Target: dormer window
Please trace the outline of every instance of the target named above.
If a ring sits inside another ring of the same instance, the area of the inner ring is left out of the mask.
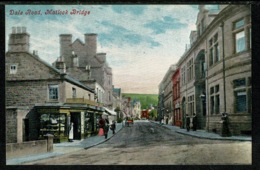
[[[17,64],[14,64],[10,65],[10,74],[16,74],[17,72]]]

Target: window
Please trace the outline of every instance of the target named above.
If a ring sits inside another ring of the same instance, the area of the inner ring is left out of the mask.
[[[213,60],[214,60],[213,56],[214,58],[213,52],[213,48],[210,49],[210,54],[209,61],[210,63],[209,64],[210,66],[213,65]]]
[[[236,113],[243,112],[247,112],[251,113],[252,101],[251,96],[252,98],[251,89],[251,77],[247,78],[249,79],[244,78],[233,80],[234,95],[235,99],[234,98],[235,106],[235,111]]]
[[[187,79],[188,81],[192,80],[193,76],[193,58],[192,58],[188,61],[187,66]]]
[[[12,64],[10,67],[10,74],[16,74],[17,72],[17,65],[16,64]]]
[[[242,32],[236,33],[235,37],[236,41],[236,53],[241,52],[245,50],[245,32],[244,31],[240,31]]]
[[[210,113],[213,114],[219,114],[220,112],[220,98],[219,89],[219,85],[217,85],[210,88]]]
[[[185,70],[186,69],[184,65],[183,68],[181,70],[181,81],[182,85],[185,85],[185,73],[186,75]]]
[[[218,37],[218,33],[216,33],[209,41],[209,66],[211,66],[215,63],[219,61],[219,50]]]
[[[218,42],[217,45],[216,43],[214,47],[215,55],[215,62],[218,62],[219,60],[219,47]]]
[[[210,105],[211,109],[210,107],[211,113],[212,115],[214,112],[214,97],[212,95],[210,98]]]
[[[236,112],[245,112],[246,110],[246,106],[247,108],[246,103],[246,92],[244,89],[243,91],[239,91],[235,92],[235,96],[236,100],[235,103],[236,101]]]
[[[251,33],[250,18],[249,18],[250,16],[246,17],[245,17],[233,23],[233,27],[234,41],[235,49],[234,47],[234,52],[237,53],[242,52],[246,50],[251,48]]]
[[[244,24],[244,19],[241,20],[236,22],[235,25],[235,29],[238,29],[244,26],[245,22]]]
[[[49,99],[53,100],[57,100],[58,98],[58,85],[49,85]]]
[[[39,118],[40,120],[39,133],[39,137],[43,137],[47,134],[51,134],[55,136],[55,138],[63,137],[67,135],[66,131],[70,130],[69,129],[69,127],[67,125],[67,119],[66,114],[62,113],[58,114],[59,113],[43,113],[45,114],[41,114]]]
[[[76,88],[72,88],[72,98],[76,98]]]
[[[194,112],[194,95],[192,95],[188,97],[188,113],[193,114]]]

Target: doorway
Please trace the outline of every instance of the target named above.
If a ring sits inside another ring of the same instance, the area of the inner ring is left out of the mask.
[[[73,122],[73,139],[76,140],[80,140],[81,138],[81,116],[80,112],[72,112],[71,115],[71,122]]]

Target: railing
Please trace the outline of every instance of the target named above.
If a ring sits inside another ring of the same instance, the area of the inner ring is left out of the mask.
[[[66,101],[66,103],[71,104],[85,104],[93,106],[101,106],[102,108],[103,104],[104,103],[98,103],[94,101],[83,98],[67,98]]]

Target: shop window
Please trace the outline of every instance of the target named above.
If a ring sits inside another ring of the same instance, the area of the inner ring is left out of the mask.
[[[60,113],[45,113],[40,115],[40,128],[39,133],[40,131],[39,137],[41,138],[45,136],[43,135],[50,134],[54,135],[54,140],[59,140],[64,137],[67,136],[66,134],[67,129],[66,124],[66,114]]]
[[[11,66],[10,64],[10,74],[16,74],[17,72],[17,65],[16,64],[12,64]]]
[[[49,99],[53,100],[57,100],[58,98],[58,85],[49,85]]]

